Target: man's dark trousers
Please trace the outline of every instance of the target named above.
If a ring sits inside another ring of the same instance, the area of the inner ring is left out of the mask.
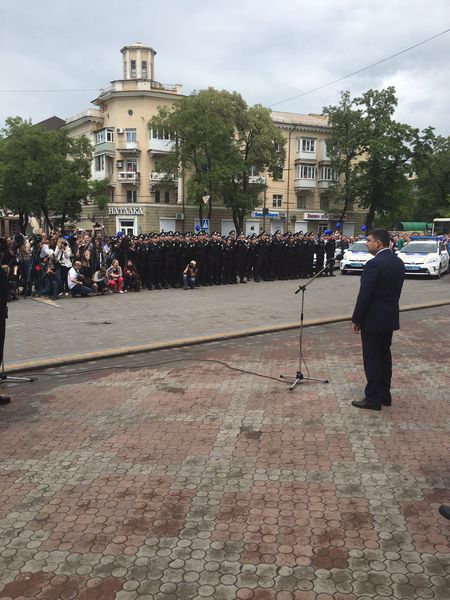
[[[361,333],[363,356],[364,367],[367,383],[365,390],[365,399],[376,406],[380,406],[381,402],[390,403],[391,399],[390,391],[392,374],[392,360],[390,347],[391,347],[393,331],[381,332],[366,332],[362,329]]]

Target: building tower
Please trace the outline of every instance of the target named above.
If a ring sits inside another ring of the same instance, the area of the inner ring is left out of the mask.
[[[139,42],[134,43],[136,44],[122,47],[121,51],[123,58],[123,80],[154,80],[154,57],[157,53],[153,48],[146,46]]]

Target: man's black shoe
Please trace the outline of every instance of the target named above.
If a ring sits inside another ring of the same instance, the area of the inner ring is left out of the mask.
[[[359,408],[373,410],[380,411],[382,406],[378,406],[371,403],[365,400],[357,401],[359,400],[353,400],[351,404],[356,407]]]
[[[439,508],[439,513],[445,518],[449,520],[450,520],[450,506],[441,505]]]
[[[5,405],[10,403],[11,402],[11,398],[8,396],[4,395],[0,395],[0,405]]]
[[[392,400],[390,399],[388,400],[382,400],[382,405],[385,406],[391,406],[392,404]]]

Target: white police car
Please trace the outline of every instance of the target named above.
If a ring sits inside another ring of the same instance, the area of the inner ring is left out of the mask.
[[[398,254],[398,257],[404,262],[407,275],[423,275],[434,278],[438,278],[443,274],[447,272],[449,264],[449,255],[442,241],[433,237],[420,236],[418,237],[412,237],[410,241],[406,244]]]
[[[365,239],[353,243],[344,253],[343,257],[340,263],[340,271],[342,275],[344,275],[350,272],[362,272],[363,269],[366,263],[374,257],[368,252],[366,241]]]

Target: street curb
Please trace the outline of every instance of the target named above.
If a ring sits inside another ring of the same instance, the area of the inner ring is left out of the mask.
[[[177,348],[246,337],[296,329],[300,328],[300,322],[288,323],[220,333],[211,335],[187,338],[179,338],[175,340],[158,342],[142,345],[112,348],[104,350],[64,356],[57,358],[44,358],[31,361],[17,362],[5,365],[8,374],[54,367],[62,367],[67,365],[123,356],[133,354],[151,352],[160,350]],[[343,322],[351,320],[351,315],[338,315],[336,316],[304,321],[304,327],[311,327]],[[450,305],[450,301],[439,301],[402,307],[399,312],[419,310]]]

